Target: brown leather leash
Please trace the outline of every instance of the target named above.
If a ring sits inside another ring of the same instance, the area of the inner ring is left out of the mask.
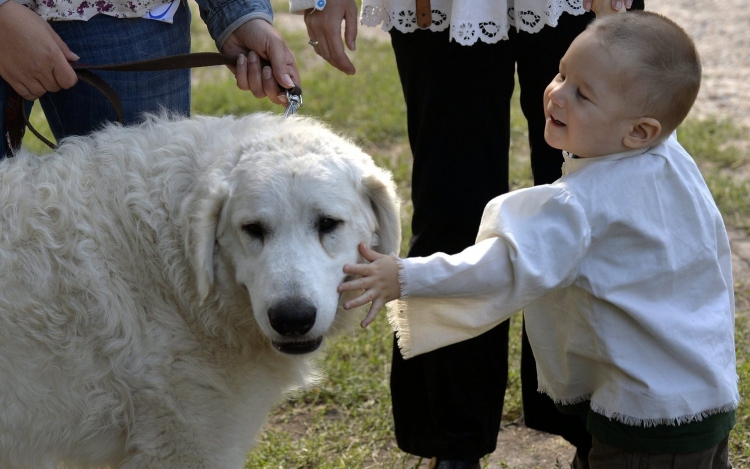
[[[104,80],[92,71],[160,71],[221,65],[235,65],[238,58],[229,55],[216,52],[202,52],[195,53],[181,54],[153,59],[134,61],[115,64],[91,65],[76,63],[71,65],[79,79],[88,83],[102,93],[109,101],[115,110],[118,122],[123,123],[123,116],[121,102],[115,90]],[[11,153],[20,147],[25,128],[29,129],[34,135],[51,148],[55,149],[56,145],[40,134],[31,124],[25,111],[26,101],[13,91],[6,101],[4,112],[5,134]],[[292,89],[287,90],[288,105],[283,115],[287,116],[295,113],[302,104],[302,91],[298,84]],[[268,61],[261,59],[261,66],[271,65]]]

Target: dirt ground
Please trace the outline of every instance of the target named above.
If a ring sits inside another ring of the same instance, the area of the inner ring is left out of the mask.
[[[703,67],[703,83],[697,100],[690,117],[704,117],[708,115],[729,119],[750,130],[750,34],[747,29],[750,24],[750,0],[646,0],[646,9],[660,13],[671,18],[683,27],[694,39],[701,55]],[[504,425],[499,435],[497,449],[484,464],[484,469],[536,469],[567,468],[575,453],[574,448],[561,438],[529,429],[521,424]],[[740,291],[750,291],[750,238],[745,231],[729,227],[730,242],[732,247],[735,280]],[[305,28],[299,16],[279,14],[275,23],[282,27]],[[388,34],[378,28],[360,27],[360,35],[390,40]],[[750,306],[743,299],[743,304],[738,304],[738,314],[750,314]],[[750,177],[750,168],[736,168],[743,173]]]

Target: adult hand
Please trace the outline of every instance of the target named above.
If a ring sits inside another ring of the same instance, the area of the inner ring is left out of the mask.
[[[272,102],[283,105],[287,103],[285,90],[300,84],[299,74],[293,54],[280,34],[267,21],[260,19],[252,19],[239,26],[227,39],[221,49],[222,53],[239,57],[237,63],[229,67],[235,75],[238,87],[243,90],[250,90],[255,97],[260,98],[267,96]],[[268,60],[271,65],[262,66],[260,58]]]
[[[53,92],[69,88],[76,84],[77,77],[69,62],[79,59],[53,30],[49,24],[33,11],[11,0],[0,6],[0,75],[20,96],[29,101],[37,99],[47,92]]]
[[[342,44],[341,23],[345,21],[344,41],[348,49],[352,51],[356,50],[356,45],[358,14],[356,0],[328,0],[324,9],[319,11],[314,9],[305,10],[304,16],[309,38],[318,43],[314,47],[316,53],[338,69],[348,74],[354,74],[356,70],[346,53]]]
[[[593,11],[598,16],[603,16],[609,14],[616,13],[624,10],[624,8],[628,9],[632,6],[633,0],[583,0],[583,6],[586,11]]]

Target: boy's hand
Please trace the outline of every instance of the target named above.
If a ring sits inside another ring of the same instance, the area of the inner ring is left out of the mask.
[[[46,21],[28,8],[13,1],[8,1],[0,7],[0,75],[20,96],[29,101],[37,99],[47,92],[52,92],[72,87],[77,81],[77,77],[69,62],[78,61],[78,56],[72,52]]]
[[[345,265],[343,271],[348,274],[360,275],[362,277],[341,284],[338,288],[338,293],[354,290],[365,290],[362,295],[344,303],[343,307],[347,310],[372,302],[369,312],[361,324],[363,328],[368,326],[375,318],[380,309],[389,301],[400,298],[400,285],[398,280],[399,268],[397,260],[390,256],[378,253],[360,243],[359,250],[363,257],[371,263],[367,264]]]

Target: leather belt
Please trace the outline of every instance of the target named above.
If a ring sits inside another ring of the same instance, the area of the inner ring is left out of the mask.
[[[416,18],[418,26],[423,29],[427,28],[431,25],[432,21],[432,17],[430,0],[416,0]]]

